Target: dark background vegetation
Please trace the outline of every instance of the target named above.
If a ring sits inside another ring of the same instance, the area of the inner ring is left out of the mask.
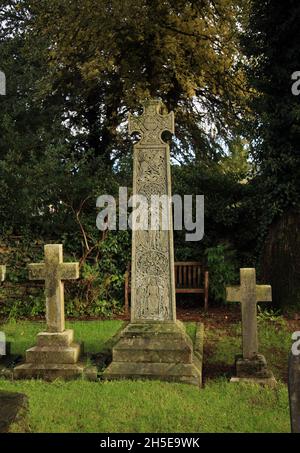
[[[7,77],[7,95],[0,98],[0,261],[8,266],[7,280],[0,290],[0,317],[39,316],[44,312],[42,286],[28,284],[26,264],[43,259],[43,243],[64,243],[65,259],[81,261],[81,280],[66,286],[67,316],[106,316],[122,310],[124,273],[130,257],[130,232],[99,232],[95,226],[97,196],[106,193],[117,196],[119,187],[132,185],[132,141],[127,133],[126,120],[129,111],[137,111],[144,99],[159,96],[176,117],[176,138],[171,144],[173,194],[205,194],[205,238],[199,243],[184,241],[184,232],[175,232],[175,260],[201,260],[209,267],[211,283],[211,302],[224,303],[224,284],[237,281],[239,267],[256,266],[259,280],[273,285],[274,306],[289,311],[300,306],[299,178],[300,174],[300,98],[291,94],[291,74],[300,69],[300,6],[298,1],[224,0],[179,1],[115,0],[72,0],[3,0],[0,7],[0,64]]]

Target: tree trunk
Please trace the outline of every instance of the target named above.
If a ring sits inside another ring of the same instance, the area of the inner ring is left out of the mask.
[[[300,213],[290,211],[284,214],[281,218],[276,220],[271,226],[265,243],[262,258],[262,278],[264,282],[272,285],[273,302],[278,307],[286,307],[296,306],[300,309]]]

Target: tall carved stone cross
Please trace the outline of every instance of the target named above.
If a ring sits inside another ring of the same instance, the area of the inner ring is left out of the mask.
[[[79,278],[79,263],[63,263],[63,248],[61,244],[49,244],[44,246],[45,259],[44,263],[32,264],[28,264],[29,272],[29,280],[45,280],[46,310],[47,330],[50,332],[63,332],[65,329],[64,304],[64,286],[62,280],[75,279]]]
[[[256,285],[256,273],[254,268],[242,268],[240,271],[240,286],[226,287],[226,297],[228,302],[241,302],[242,308],[242,330],[243,352],[243,359],[251,359],[258,355],[257,316],[257,302],[265,302],[273,300],[272,299],[271,285]]]
[[[133,195],[139,195],[138,200],[133,200],[132,231],[131,311],[131,321],[123,330],[113,349],[113,360],[103,373],[103,379],[127,378],[140,379],[157,379],[182,382],[200,386],[202,382],[202,348],[203,328],[199,326],[197,332],[197,347],[194,352],[193,344],[183,325],[176,320],[174,270],[171,189],[169,146],[162,139],[161,134],[165,131],[174,132],[174,113],[163,114],[163,104],[157,100],[150,100],[144,104],[144,113],[138,117],[129,115],[129,133],[138,132],[142,135],[140,142],[134,145],[133,162]],[[159,199],[162,203],[151,204],[152,198]],[[143,204],[143,208],[139,209],[139,203]]]
[[[157,229],[151,231],[148,225],[148,230],[136,230],[133,223],[132,246],[131,314],[131,322],[146,321],[176,321],[175,298],[173,240],[171,205],[171,185],[169,147],[161,138],[161,134],[165,131],[174,132],[174,113],[162,114],[164,106],[158,99],[145,102],[143,114],[138,117],[129,114],[129,133],[137,132],[141,134],[141,140],[134,146],[133,195],[143,195],[147,200],[149,206],[152,196],[168,196],[168,217],[169,229],[163,229],[160,224]],[[147,213],[150,217],[150,209]]]

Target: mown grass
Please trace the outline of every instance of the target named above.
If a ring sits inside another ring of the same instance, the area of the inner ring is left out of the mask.
[[[50,384],[42,381],[10,381],[0,380],[0,389],[25,393],[29,396],[30,406],[30,427],[33,432],[231,432],[286,432],[290,431],[287,390],[286,385],[282,380],[286,372],[286,359],[290,341],[290,334],[284,324],[262,322],[260,326],[261,349],[279,380],[278,388],[272,389],[253,385],[228,383],[235,354],[240,352],[240,324],[234,324],[225,329],[206,328],[204,363],[205,387],[200,390],[195,387],[181,384],[152,381],[139,381],[89,382],[82,380],[68,382],[56,381]],[[75,331],[76,340],[84,341],[86,349],[90,352],[99,352],[107,340],[113,336],[123,324],[119,321],[87,321],[68,323]],[[41,330],[41,323],[22,322],[6,324],[0,328],[5,331],[15,353],[22,354],[28,346],[35,344],[35,334]],[[187,323],[187,331],[193,338],[195,331],[195,323]]]
[[[114,335],[115,335],[122,325],[122,321],[114,320],[110,320],[106,321],[74,321],[66,322],[66,328],[74,329],[75,333],[76,341],[84,342],[84,348],[85,352],[94,353],[101,351],[106,341]],[[20,322],[13,321],[0,326],[0,330],[4,331],[7,341],[11,342],[11,352],[14,354],[18,354],[23,355],[28,348],[36,344],[36,334],[42,331],[45,331],[46,327],[45,323],[40,322],[18,321]]]
[[[229,325],[225,328],[220,328],[216,329],[207,327],[205,330],[205,341],[204,345],[206,358],[205,363],[210,370],[213,368],[220,371],[222,376],[227,376],[234,371],[232,368],[235,356],[241,353],[242,348],[241,333],[241,323],[240,322]],[[259,320],[258,325],[259,347],[259,352],[265,355],[269,366],[277,379],[286,382],[287,378],[288,362],[288,356],[291,345],[291,334],[288,329],[287,323],[280,317],[277,321]]]
[[[289,430],[289,424],[286,388],[281,384],[277,390],[265,389],[251,385],[231,385],[224,379],[219,379],[210,383],[200,392],[196,387],[180,384],[161,383],[156,381],[136,382],[125,381],[96,383],[83,381],[45,383],[41,381],[21,381],[15,382],[1,381],[0,389],[23,392],[29,396],[30,406],[30,427],[33,432],[284,432]]]

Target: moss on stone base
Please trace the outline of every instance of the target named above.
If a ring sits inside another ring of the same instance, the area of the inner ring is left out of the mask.
[[[194,347],[190,338],[187,334],[183,325],[179,322],[142,322],[138,323],[131,323],[123,330],[117,343],[113,348],[113,358],[112,362],[102,375],[103,379],[119,379],[123,378],[134,379],[155,379],[167,381],[174,381],[188,383],[199,386],[203,385],[202,384],[203,327],[199,323],[195,341],[196,345],[194,354]]]

